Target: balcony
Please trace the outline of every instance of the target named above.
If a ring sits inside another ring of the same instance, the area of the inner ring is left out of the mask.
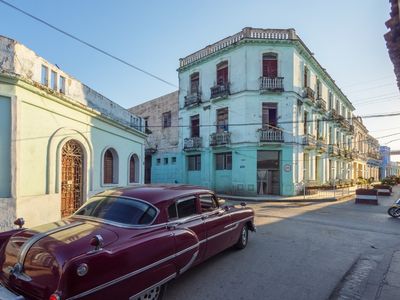
[[[326,102],[323,98],[319,97],[316,101],[316,105],[317,109],[321,112],[326,112]]]
[[[318,139],[316,143],[316,147],[318,152],[322,153],[327,151],[327,146],[325,142],[326,141],[322,139]]]
[[[199,105],[201,102],[201,92],[199,91],[195,91],[193,92],[189,92],[187,96],[185,96],[185,100],[184,107],[190,107]]]
[[[226,132],[227,131],[223,132],[217,133],[212,133],[210,136],[210,146],[218,146],[229,145],[230,143],[231,132]]]
[[[217,85],[215,86],[210,88],[211,92],[211,99],[219,99],[228,97],[230,94],[230,85],[228,82],[227,84]]]
[[[338,146],[336,145],[329,145],[328,148],[328,152],[329,156],[333,157],[334,156],[339,156],[340,152]]]
[[[316,140],[314,136],[309,134],[308,134],[304,136],[303,135],[303,139],[302,143],[305,148],[315,148],[316,146]]]
[[[303,95],[302,95],[306,102],[309,102],[307,103],[311,104],[315,102],[315,94],[314,90],[313,90],[309,87],[305,87],[303,90]]]
[[[260,77],[260,93],[275,92],[282,92],[284,91],[283,84],[283,77]]]
[[[283,131],[279,129],[259,129],[260,137],[260,142],[273,143],[282,143],[284,142]]]
[[[367,155],[367,157],[373,159],[380,160],[380,154],[376,152],[369,151]]]
[[[186,151],[196,151],[202,148],[202,138],[200,137],[193,137],[189,138],[185,138],[184,141],[184,146],[183,150]]]

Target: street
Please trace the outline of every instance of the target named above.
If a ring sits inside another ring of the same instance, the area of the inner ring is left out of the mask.
[[[227,250],[208,261],[188,271],[168,285],[166,299],[325,299],[350,299],[361,299],[368,278],[378,277],[379,266],[400,245],[400,220],[390,218],[386,212],[388,208],[400,194],[400,188],[395,188],[392,197],[380,197],[378,206],[354,204],[354,200],[342,201],[330,203],[266,203],[248,204],[256,210],[257,234],[251,234],[248,246],[244,251]],[[361,273],[354,266],[360,266]]]

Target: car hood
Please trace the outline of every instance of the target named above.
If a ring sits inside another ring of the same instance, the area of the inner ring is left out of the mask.
[[[15,290],[24,292],[29,291],[29,296],[36,298],[46,298],[47,295],[45,291],[55,291],[59,281],[63,266],[71,259],[94,249],[90,244],[91,238],[95,235],[102,235],[104,242],[104,248],[118,239],[118,235],[113,231],[98,223],[83,220],[65,219],[64,220],[47,224],[30,229],[24,230],[13,235],[9,240],[0,259],[2,270],[1,279],[9,286]]]

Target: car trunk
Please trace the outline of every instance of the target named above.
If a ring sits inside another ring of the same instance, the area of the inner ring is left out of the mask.
[[[93,250],[93,246],[90,245],[91,238],[95,235],[101,235],[104,240],[104,247],[117,240],[117,236],[114,232],[95,222],[78,222],[71,219],[67,219],[20,232],[11,237],[6,246],[0,260],[2,265],[1,280],[7,287],[30,298],[39,299],[48,299],[49,295],[56,291],[59,284],[60,275],[66,262],[75,257]],[[22,276],[15,276],[15,265],[19,262],[23,264]],[[22,255],[26,252],[25,259],[18,257]]]

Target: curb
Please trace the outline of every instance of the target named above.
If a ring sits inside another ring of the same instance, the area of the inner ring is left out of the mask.
[[[297,203],[314,202],[318,203],[333,202],[344,201],[353,199],[356,195],[348,195],[340,197],[334,198],[335,197],[325,198],[301,199],[264,199],[266,198],[254,199],[255,198],[249,199],[243,198],[239,196],[238,196],[217,195],[217,196],[226,200],[239,202],[260,203],[266,203],[270,202],[275,203]]]

